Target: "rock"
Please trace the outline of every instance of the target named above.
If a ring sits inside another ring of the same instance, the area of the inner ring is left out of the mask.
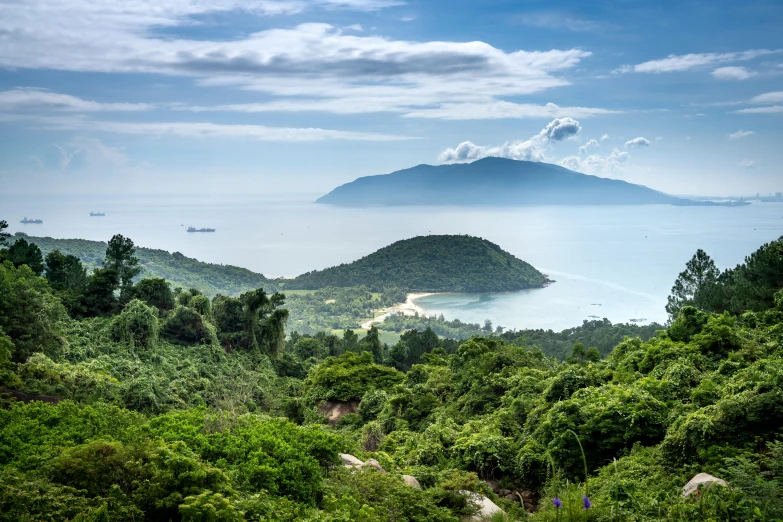
[[[526,490],[521,492],[521,497],[526,501],[530,501],[532,502],[533,497],[533,493],[528,490]]]
[[[503,488],[498,493],[499,496],[504,497],[512,492],[511,490]]]
[[[535,511],[535,507],[532,503],[528,502],[525,502],[524,505],[525,512],[532,513]]]
[[[477,512],[467,520],[474,522],[478,522],[489,518],[498,513],[506,514],[502,509],[489,499],[480,494],[464,490],[460,490],[459,493],[468,497],[468,500],[473,504],[477,506]]]
[[[502,497],[506,500],[514,502],[518,500],[518,498],[513,492],[505,495]]]
[[[422,489],[420,484],[418,480],[414,477],[410,475],[402,475],[402,478],[406,485],[418,489]]]
[[[340,453],[339,456],[342,460],[345,467],[355,468],[363,466],[364,462],[352,455],[348,454],[344,454]]]
[[[500,486],[498,482],[494,480],[489,480],[491,481],[487,481],[487,485],[491,488],[493,492],[497,494],[501,490]]]
[[[382,473],[386,473],[386,472],[378,461],[374,459],[369,459],[361,465],[362,467],[369,466],[374,468]]]
[[[317,409],[318,414],[325,416],[330,425],[335,425],[341,416],[348,414],[358,412],[358,406],[360,401],[356,400],[346,401],[326,400]]]
[[[697,491],[699,485],[704,485],[704,487],[710,484],[726,487],[729,485],[723,480],[706,473],[699,473],[692,478],[683,488],[682,496],[686,497]]]

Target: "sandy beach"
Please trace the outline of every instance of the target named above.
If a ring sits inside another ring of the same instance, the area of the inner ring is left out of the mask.
[[[437,294],[435,293],[408,293],[405,302],[389,307],[375,311],[376,317],[361,324],[361,328],[365,329],[369,329],[371,325],[383,322],[388,317],[399,312],[411,316],[416,314],[423,315],[424,313],[423,309],[415,304],[415,300],[424,297]]]

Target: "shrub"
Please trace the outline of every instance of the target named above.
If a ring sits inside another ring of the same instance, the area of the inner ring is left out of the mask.
[[[111,330],[114,340],[128,344],[131,348],[151,348],[155,346],[157,339],[158,331],[157,316],[154,308],[137,299],[133,299],[124,307],[123,311],[112,320]]]

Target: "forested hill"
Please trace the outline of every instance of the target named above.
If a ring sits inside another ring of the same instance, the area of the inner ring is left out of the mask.
[[[679,198],[642,186],[621,181],[582,174],[551,164],[491,157],[470,163],[433,166],[421,165],[389,174],[363,177],[338,187],[315,202],[345,206],[444,205],[504,205],[508,206],[556,204],[560,205],[659,204],[696,205],[700,203]]]
[[[452,235],[432,235],[417,237],[396,242],[350,264],[345,264],[319,271],[310,272],[280,284],[283,289],[315,289],[327,287],[346,287],[364,285],[376,290],[388,287],[396,287],[412,291],[435,292],[495,292],[520,290],[542,286],[549,281],[546,276],[527,263],[502,250],[499,246],[481,238]]]
[[[261,287],[270,292],[276,291],[276,285],[264,276],[244,268],[229,265],[211,264],[187,257],[178,252],[171,253],[162,250],[137,247],[136,252],[142,270],[136,279],[155,277],[164,278],[174,286],[180,286],[184,288],[195,288],[210,296],[218,294],[233,296]],[[77,256],[89,270],[101,266],[107,247],[107,242],[78,239],[57,239],[49,237],[32,237],[18,232],[14,237],[23,237],[29,242],[36,244],[41,250],[44,256],[53,250],[58,249],[64,254]]]

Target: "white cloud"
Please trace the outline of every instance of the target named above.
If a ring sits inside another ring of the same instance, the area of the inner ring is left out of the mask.
[[[309,110],[355,113],[387,110],[404,113],[428,109],[442,110],[442,104],[455,104],[443,113],[476,113],[475,104],[492,104],[506,97],[536,93],[570,83],[561,73],[578,65],[592,53],[579,49],[507,52],[483,42],[411,41],[349,31],[324,23],[308,23],[286,28],[268,29],[226,40],[191,39],[169,35],[158,37],[159,31],[203,22],[193,17],[219,12],[240,11],[266,15],[300,12],[314,6],[368,10],[398,5],[402,2],[373,0],[268,1],[256,0],[135,0],[127,3],[114,0],[29,0],[0,4],[0,34],[13,35],[0,40],[0,67],[22,69],[45,69],[87,72],[160,74],[193,78],[201,86],[232,86],[261,93],[272,99],[269,106],[258,105],[255,110],[292,110],[298,104]],[[599,110],[584,108],[582,114]],[[457,104],[472,104],[459,109]]]
[[[733,66],[723,67],[717,68],[710,73],[715,78],[721,80],[737,80],[739,81],[746,80],[757,74],[756,72],[748,71],[745,67]]]
[[[536,135],[526,140],[510,141],[498,146],[485,146],[477,145],[469,141],[462,142],[457,147],[444,149],[437,158],[443,163],[454,163],[467,162],[487,157],[500,157],[518,160],[535,161],[544,161],[546,148],[550,142],[563,140],[578,133],[581,129],[579,122],[569,117],[554,119],[548,124]]]
[[[575,171],[593,175],[604,174],[610,174],[618,172],[622,170],[622,166],[628,162],[630,158],[629,153],[614,148],[608,156],[602,156],[597,154],[593,154],[586,157],[576,156],[572,156],[564,158],[558,162],[562,166]]]
[[[734,111],[734,113],[743,114],[774,114],[783,113],[783,105],[771,105],[773,106],[759,107],[747,108]]]
[[[655,139],[655,141],[662,141],[664,138],[661,136],[657,136]]]
[[[294,142],[336,140],[377,141],[398,141],[412,138],[406,136],[364,132],[345,131],[316,128],[300,128],[270,127],[258,125],[220,124],[205,122],[136,122],[95,120],[77,116],[44,116],[40,117],[19,115],[0,114],[0,121],[26,121],[32,128],[45,128],[51,130],[62,130],[88,132],[101,132],[150,136],[169,135],[190,138],[226,137],[237,138],[249,138],[267,141],[281,141]]]
[[[589,148],[593,147],[597,147],[599,146],[599,142],[594,139],[591,139],[588,141],[583,145],[578,148],[580,156],[586,154]]]
[[[745,160],[740,161],[738,165],[742,168],[748,170],[755,169],[756,165],[755,161],[751,160],[743,159]]]
[[[605,134],[601,136],[600,141],[602,142],[608,139],[609,139],[610,136],[607,134]]]
[[[761,104],[772,104],[779,103],[783,102],[783,91],[775,91],[758,95],[750,99],[750,103]]]
[[[624,64],[616,68],[611,71],[611,74],[615,75],[619,75],[629,73],[633,71],[634,71],[634,66],[628,64]]]
[[[649,147],[651,143],[649,140],[643,137],[637,137],[630,140],[625,143],[625,148],[634,148]]]
[[[565,29],[576,32],[591,32],[607,28],[607,24],[592,20],[577,17],[561,12],[538,12],[524,15],[518,19],[519,23],[526,26],[547,29]]]
[[[44,169],[44,163],[38,156],[32,155],[27,158],[31,161],[40,169]]]
[[[624,111],[611,110],[598,108],[576,107],[560,107],[552,102],[544,105],[514,103],[505,101],[491,101],[483,103],[444,103],[435,108],[413,110],[404,114],[404,117],[417,118],[433,118],[451,120],[493,119],[516,119],[562,117],[569,116],[577,118],[585,118],[598,115],[620,114]]]
[[[0,110],[7,111],[54,110],[91,112],[98,111],[115,111],[119,112],[132,111],[143,111],[151,109],[152,105],[141,103],[136,104],[128,103],[103,103],[86,100],[70,95],[57,93],[42,89],[25,87],[0,92]]]
[[[652,60],[635,65],[633,68],[634,72],[650,73],[683,72],[695,68],[712,65],[719,63],[750,60],[767,55],[780,53],[781,50],[758,49],[741,52],[725,53],[697,53],[682,55],[678,55],[672,54],[663,59]]]
[[[345,26],[344,29],[349,30],[360,32],[363,32],[364,30],[363,26],[359,24],[353,24],[351,25]]]
[[[753,131],[749,131],[739,130],[735,132],[728,135],[728,140],[731,141],[736,140],[750,136],[756,133]]]

